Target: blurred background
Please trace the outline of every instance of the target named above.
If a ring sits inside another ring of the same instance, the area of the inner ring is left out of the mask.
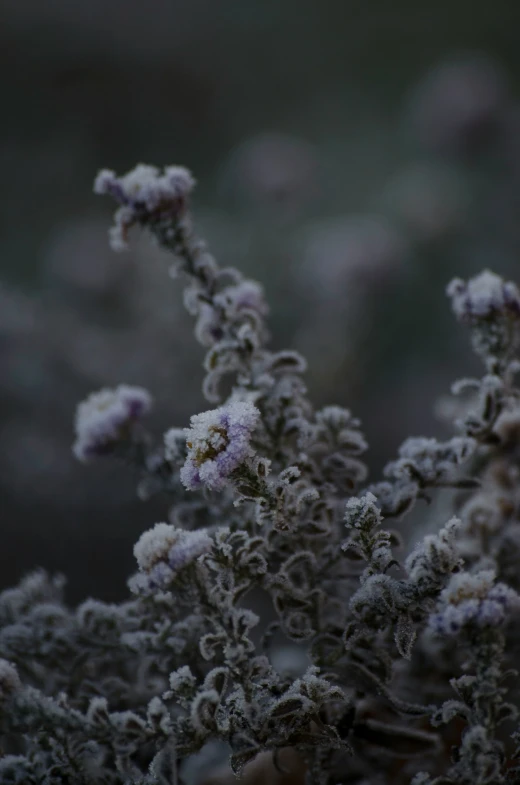
[[[167,515],[166,499],[144,504],[137,499],[133,473],[108,461],[83,467],[70,454],[76,403],[92,390],[122,382],[147,386],[155,397],[154,429],[186,425],[191,414],[207,407],[200,393],[202,352],[191,337],[191,320],[183,311],[179,282],[169,281],[167,259],[136,234],[130,252],[115,256],[106,244],[112,205],[92,194],[92,180],[101,166],[124,172],[138,162],[187,165],[199,180],[194,203],[199,227],[223,265],[236,265],[266,285],[274,346],[297,348],[309,358],[308,384],[316,404],[339,403],[361,416],[371,447],[368,458],[374,480],[406,435],[444,435],[447,427],[434,418],[434,403],[456,377],[478,371],[463,330],[455,326],[443,290],[453,275],[468,276],[488,267],[515,278],[520,248],[520,69],[518,0],[393,0],[45,0],[0,0],[0,163],[5,183],[0,226],[0,507],[2,519],[1,582],[3,588],[37,565],[67,573],[72,603],[92,594],[109,601],[126,596],[125,580],[135,566],[131,548],[141,531]]]

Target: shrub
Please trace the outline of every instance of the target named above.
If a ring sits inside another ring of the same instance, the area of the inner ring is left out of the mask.
[[[127,246],[129,229],[139,225],[174,256],[174,271],[186,280],[184,303],[195,320],[195,337],[206,348],[204,393],[212,409],[192,416],[190,428],[174,424],[159,444],[143,424],[153,400],[146,390],[125,385],[96,393],[78,407],[74,451],[81,460],[116,458],[139,467],[141,497],[164,491],[172,499],[168,518],[142,534],[134,550],[138,570],[129,580],[129,598],[117,606],[90,599],[71,610],[63,601],[63,579],[36,572],[0,595],[0,782],[156,785],[203,782],[227,754],[234,773],[279,782],[285,778],[325,785],[341,783],[437,785],[520,782],[520,730],[516,729],[518,693],[511,668],[520,646],[515,619],[520,607],[519,465],[520,399],[514,381],[519,365],[520,294],[516,286],[487,271],[469,281],[454,280],[447,289],[456,317],[469,328],[474,349],[485,364],[483,378],[458,381],[452,392],[461,398],[453,437],[444,442],[422,437],[407,438],[379,481],[367,485],[366,444],[359,420],[338,405],[314,410],[304,386],[305,359],[293,351],[269,349],[263,288],[231,268],[221,268],[194,231],[188,203],[194,180],[182,167],[157,168],[141,165],[122,178],[106,170],[96,180],[95,191],[112,196],[119,204],[111,237],[115,250]],[[448,487],[454,507],[438,527],[409,548],[389,525]]]

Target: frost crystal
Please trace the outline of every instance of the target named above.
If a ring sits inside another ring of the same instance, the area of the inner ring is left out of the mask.
[[[226,484],[231,474],[254,453],[250,445],[251,435],[259,422],[260,412],[252,403],[244,401],[233,401],[217,409],[191,416],[191,428],[185,430],[188,456],[180,474],[181,480],[188,490],[195,490],[204,486],[212,490],[221,490]]]
[[[131,424],[147,414],[151,410],[152,400],[150,395],[144,388],[121,385],[114,390],[105,389],[92,394],[78,406],[75,423],[76,439],[73,448],[74,453],[79,460],[85,461],[94,456],[108,453],[116,442],[127,434]]]

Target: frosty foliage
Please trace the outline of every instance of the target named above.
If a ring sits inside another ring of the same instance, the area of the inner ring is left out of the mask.
[[[75,453],[81,460],[109,454],[138,466],[140,497],[163,490],[172,502],[165,520],[142,534],[135,546],[136,573],[129,578],[129,599],[118,605],[89,599],[73,610],[63,602],[63,579],[36,572],[0,595],[0,782],[12,785],[204,785],[214,768],[227,783],[244,770],[244,778],[324,785],[502,785],[520,782],[520,728],[515,728],[519,695],[512,666],[519,653],[520,551],[519,390],[515,387],[520,311],[517,287],[487,271],[467,282],[456,280],[448,289],[456,316],[467,325],[485,370],[482,379],[465,379],[453,389],[463,399],[451,439],[407,438],[380,478],[367,486],[366,443],[360,423],[347,408],[331,405],[315,411],[303,382],[307,362],[296,351],[269,349],[263,288],[231,268],[221,268],[193,230],[188,198],[195,182],[184,168],[141,166],[121,178],[106,170],[96,180],[96,192],[111,195],[119,205],[111,240],[118,249],[126,244],[131,226],[143,226],[171,254],[186,283],[183,302],[195,321],[195,336],[206,350],[203,392],[213,408],[175,424],[161,437],[147,433],[141,420],[152,404],[146,390],[124,386],[95,393],[77,408]],[[453,511],[425,536],[416,531],[410,548],[396,529],[386,527],[448,488]]]

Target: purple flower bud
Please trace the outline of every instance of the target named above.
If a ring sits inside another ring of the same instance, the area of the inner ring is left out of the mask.
[[[250,445],[250,438],[259,421],[260,413],[252,403],[243,401],[232,401],[221,407],[191,417],[191,428],[185,430],[188,456],[180,474],[181,480],[188,490],[195,490],[205,486],[212,490],[222,490],[234,470],[246,460],[254,455]]]
[[[187,169],[177,166],[166,167],[162,174],[157,167],[141,164],[120,178],[112,170],[101,170],[94,183],[94,193],[109,195],[122,206],[115,214],[115,224],[110,234],[113,250],[121,250],[126,248],[127,231],[136,223],[145,224],[169,215],[180,215],[194,186],[195,181]]]
[[[105,389],[92,394],[78,406],[75,423],[76,439],[73,448],[74,453],[79,460],[85,461],[93,456],[102,455],[110,451],[116,442],[123,437],[133,423],[148,413],[151,409],[152,401],[150,394],[144,388],[121,385],[114,390]]]
[[[474,574],[464,572],[453,574],[448,586],[441,592],[439,610],[430,617],[430,628],[438,634],[451,636],[459,634],[465,627],[481,628],[498,627],[504,623],[509,615],[520,610],[520,598],[514,590],[502,583],[494,584],[495,575],[492,570],[484,570]]]
[[[154,528],[143,533],[134,547],[134,554],[137,560],[140,570],[131,583],[131,589],[137,593],[149,593],[157,590],[166,591],[177,577],[180,572],[190,565],[200,556],[209,551],[212,545],[212,540],[205,529],[190,531],[184,530],[165,523],[157,523]]]

